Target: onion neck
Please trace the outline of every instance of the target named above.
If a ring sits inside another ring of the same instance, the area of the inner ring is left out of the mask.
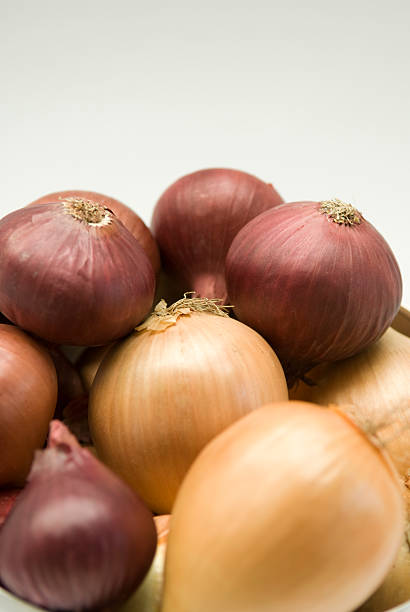
[[[325,214],[329,220],[340,225],[351,226],[359,225],[361,223],[362,217],[360,212],[350,204],[336,198],[331,200],[321,201],[319,204],[319,210],[321,214]]]
[[[70,215],[74,218],[87,223],[87,224],[95,226],[104,226],[110,224],[112,216],[108,209],[97,202],[88,199],[77,197],[70,197],[63,200],[62,201],[65,213]]]
[[[221,300],[222,303],[226,303],[227,299],[227,291],[225,281],[223,274],[211,273],[203,273],[195,277],[192,284],[192,288],[198,297],[215,298]]]

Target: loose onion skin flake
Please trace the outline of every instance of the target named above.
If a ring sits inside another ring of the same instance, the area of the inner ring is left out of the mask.
[[[29,471],[35,450],[41,448],[46,440],[49,423],[54,414],[57,398],[57,375],[51,358],[47,350],[23,331],[12,325],[0,324],[0,486],[23,485]]]
[[[61,422],[52,420],[47,449],[37,453],[28,479],[28,483],[18,497],[1,530],[0,543],[0,578],[3,584],[15,594],[37,605],[53,610],[95,610],[127,598],[144,579],[154,556],[157,537],[152,515],[133,491],[103,465],[86,449],[82,448]]]
[[[182,485],[173,509],[166,561],[163,612],[271,612],[275,610],[282,612],[344,612],[355,609],[377,588],[393,563],[401,543],[404,526],[404,509],[399,479],[387,455],[368,440],[365,434],[343,415],[329,409],[302,402],[278,403],[259,408],[236,422],[209,443],[194,462]]]
[[[118,200],[100,193],[92,191],[80,190],[65,190],[51,193],[43,196],[28,205],[33,206],[40,204],[49,204],[73,197],[80,198],[97,202],[112,211],[137,240],[149,259],[155,273],[158,274],[160,269],[160,262],[159,251],[156,242],[149,229],[138,215],[129,207]]]
[[[338,200],[321,202],[298,202],[286,204],[263,213],[246,225],[234,239],[226,259],[226,278],[230,303],[234,304],[237,317],[263,335],[271,344],[281,361],[290,384],[317,364],[346,358],[355,354],[379,338],[391,323],[399,308],[402,294],[402,281],[397,263],[387,243],[372,225],[353,207]]]
[[[13,323],[53,343],[83,346],[105,344],[128,333],[150,311],[155,291],[155,279],[152,267],[145,253],[135,238],[108,209],[95,202],[78,198],[69,198],[56,203],[25,207],[10,214],[0,220],[0,249],[2,253],[0,264],[0,309]]]
[[[249,174],[237,170],[221,168],[212,168],[198,171],[184,176],[171,185],[162,195],[155,206],[151,226],[160,249],[162,263],[167,274],[186,291],[195,291],[198,296],[226,300],[226,288],[224,276],[224,267],[226,254],[237,232],[252,218],[266,210],[283,203],[283,199],[272,186]]]
[[[91,435],[99,457],[133,487],[149,507],[157,513],[169,513],[180,485],[191,463],[206,443],[234,421],[266,402],[286,400],[288,396],[285,378],[278,359],[267,343],[253,330],[229,317],[211,300],[185,298],[167,308],[163,302],[157,305],[154,314],[131,335],[111,348],[99,368],[90,392],[89,417]]]

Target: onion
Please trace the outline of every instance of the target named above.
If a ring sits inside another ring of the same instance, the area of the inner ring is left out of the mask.
[[[20,597],[40,606],[61,610],[86,610],[99,608],[129,596],[145,576],[153,558],[156,545],[156,532],[152,516],[133,492],[85,449],[81,448],[61,422],[52,421],[48,449],[37,453],[26,487],[19,496],[1,531],[0,562],[0,579],[5,586]]]
[[[95,201],[112,211],[115,215],[135,237],[145,252],[153,268],[155,274],[158,274],[160,269],[160,260],[159,251],[156,242],[149,229],[138,215],[130,208],[118,200],[97,192],[80,190],[67,190],[48,194],[32,202],[29,206],[54,203],[65,199],[75,197]]]
[[[35,449],[41,448],[46,440],[49,422],[52,418],[55,409],[57,396],[57,375],[52,361],[47,351],[28,335],[16,327],[8,324],[0,324],[0,447],[1,451],[0,470],[0,486],[9,485],[23,485],[29,471]]]
[[[410,362],[410,339],[390,327],[377,342],[357,355],[346,360],[320,366],[310,372],[308,377],[313,384],[307,385],[301,382],[289,393],[293,399],[309,401],[322,405],[337,404],[365,430],[377,436],[388,452],[401,476],[406,478],[410,464],[410,391],[409,384]]]
[[[88,421],[88,394],[83,394],[82,396],[75,399],[68,403],[63,409],[62,418],[63,422],[70,431],[82,445],[88,446],[92,445],[92,441],[89,430]]]
[[[273,611],[346,612],[361,604],[382,581],[394,560],[401,542],[404,525],[404,510],[399,480],[387,456],[342,414],[311,404],[300,402],[279,402],[258,409],[239,420],[209,443],[191,467],[179,492],[173,511],[166,558],[163,612],[269,612]]]
[[[270,342],[282,363],[290,384],[318,363],[346,358],[355,354],[379,338],[391,323],[399,308],[402,289],[400,271],[392,252],[382,236],[351,205],[335,200],[323,202],[299,202],[283,205],[260,215],[245,226],[235,238],[226,259],[226,277],[230,302],[235,305],[235,313],[239,319],[259,332]]]
[[[118,612],[160,612],[162,599],[163,583],[163,575],[167,543],[170,525],[170,515],[160,515],[154,517],[157,530],[158,541],[155,556],[149,571],[141,585],[129,600],[120,608]]]
[[[2,253],[0,264],[0,310],[16,324],[55,344],[89,345],[105,344],[128,333],[147,313],[152,305],[155,281],[151,264],[137,241],[109,210],[94,202],[77,198],[69,198],[56,203],[23,208],[8,215],[0,221],[0,249]]]
[[[126,480],[138,493],[151,509],[160,514],[169,513],[178,489],[192,461],[207,442],[234,421],[263,403],[288,399],[288,395],[283,371],[276,356],[269,346],[256,332],[227,316],[214,301],[196,298],[186,298],[167,308],[165,303],[160,302],[152,316],[132,335],[112,348],[99,368],[90,393],[89,418],[91,434],[99,457]]]
[[[267,184],[253,176],[238,170],[215,168],[198,171],[180,178],[165,191],[156,204],[152,220],[152,230],[160,248],[161,258],[165,271],[180,285],[204,297],[226,299],[226,289],[224,275],[225,256],[236,233],[251,219],[260,213],[284,202],[271,184]]]
[[[87,348],[81,355],[76,363],[84,388],[88,392],[89,392],[98,369],[104,357],[113,344],[103,346]]]

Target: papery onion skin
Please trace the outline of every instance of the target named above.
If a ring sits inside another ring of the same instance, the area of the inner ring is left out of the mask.
[[[152,267],[145,253],[136,240],[120,221],[104,209],[109,220],[107,224],[92,224],[74,217],[66,211],[64,202],[23,208],[8,215],[0,221],[0,246],[2,253],[0,264],[0,308],[4,314],[19,326],[51,342],[81,346],[105,344],[128,333],[150,311],[155,289],[155,279]]]
[[[125,226],[135,237],[147,255],[156,274],[158,274],[160,269],[160,259],[158,247],[155,240],[152,235],[150,230],[138,215],[129,207],[118,200],[98,192],[83,190],[66,190],[46,194],[28,205],[30,206],[44,204],[54,203],[69,197],[78,197],[88,199],[97,202],[111,210]]]
[[[57,398],[57,376],[51,357],[42,346],[23,331],[12,325],[0,324],[0,486],[23,485],[29,471],[35,450],[42,447],[46,439],[49,423],[54,414]]]
[[[288,396],[285,378],[277,357],[266,342],[253,330],[230,318],[204,312],[192,312],[177,319],[176,323],[161,331],[144,331],[135,333],[114,346],[101,364],[90,392],[89,419],[91,434],[100,458],[129,483],[153,511],[162,514],[170,512],[178,489],[191,463],[206,443],[235,420],[266,402],[286,400]]]
[[[398,478],[387,456],[368,441],[362,432],[346,419],[334,411],[302,402],[286,402],[264,406],[239,420],[208,444],[191,467],[180,490],[173,510],[166,562],[163,612],[248,612],[255,609],[259,612],[307,610],[311,612],[345,612],[359,606],[380,583],[393,562],[401,541],[404,525],[403,503]]]
[[[399,308],[402,294],[402,283],[399,268],[390,247],[374,227],[361,216],[359,224],[347,225],[334,222],[320,211],[321,202],[293,202],[276,208],[259,215],[240,231],[234,240],[226,258],[226,277],[230,304],[234,304],[237,317],[263,335],[271,344],[280,359],[291,384],[318,363],[346,358],[355,354],[379,338],[391,323]]]
[[[226,300],[226,288],[224,276],[224,264],[226,254],[235,235],[248,221],[263,211],[283,203],[283,199],[272,186],[249,174],[238,170],[221,168],[212,168],[198,171],[184,176],[171,185],[161,196],[154,209],[151,227],[160,249],[161,259],[166,273],[186,290],[194,291],[200,296]]]
[[[147,573],[155,552],[156,533],[152,515],[133,492],[85,449],[80,448],[60,422],[53,420],[48,449],[36,456],[27,484],[2,527],[0,546],[0,579],[5,586],[20,597],[38,605],[57,610],[91,610],[122,600],[131,594]]]
[[[351,358],[333,363],[320,365],[307,374],[308,384],[300,382],[290,392],[290,398],[312,402],[322,405],[337,404],[364,429],[377,436],[388,452],[400,475],[406,478],[410,464],[410,389],[409,385],[410,361],[410,339],[390,327],[378,341]]]

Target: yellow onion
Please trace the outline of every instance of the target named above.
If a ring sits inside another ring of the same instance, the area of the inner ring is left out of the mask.
[[[399,478],[387,455],[372,443],[358,427],[340,412],[304,402],[277,402],[257,409],[232,425],[209,443],[191,467],[180,489],[173,511],[166,558],[163,612],[297,612],[347,612],[358,606],[377,588],[392,565],[400,545],[404,527],[404,510]]]
[[[300,382],[290,394],[293,399],[311,401],[321,405],[338,404],[366,430],[377,435],[380,441],[387,449],[401,475],[406,477],[410,462],[410,339],[390,327],[380,340],[354,357],[332,364],[321,366],[311,371],[308,376],[314,384],[309,386]]]
[[[288,395],[284,373],[276,356],[265,340],[253,330],[228,316],[217,304],[217,300],[186,298],[167,308],[165,303],[160,302],[152,316],[133,334],[113,347],[99,368],[90,393],[89,418],[91,433],[99,457],[127,481],[156,513],[169,513],[179,487],[191,463],[207,442],[237,419],[265,403],[287,399]]]

